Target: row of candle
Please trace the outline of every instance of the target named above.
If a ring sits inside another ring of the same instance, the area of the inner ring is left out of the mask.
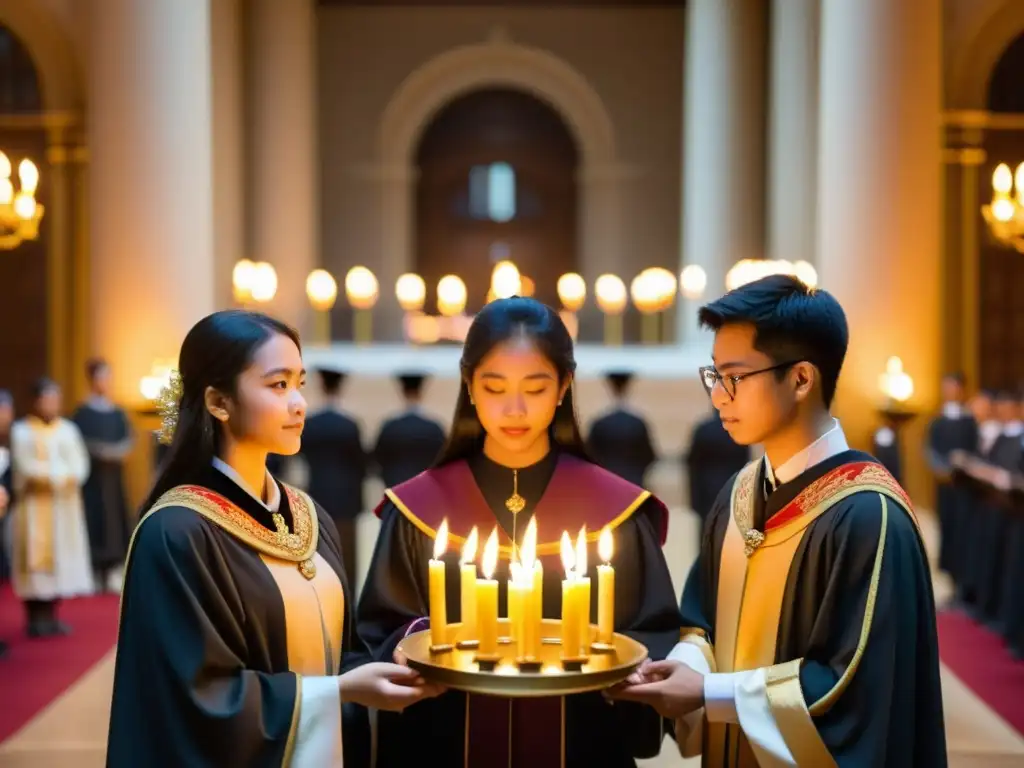
[[[483,578],[478,578],[475,561],[479,533],[475,526],[466,539],[460,556],[460,595],[463,644],[476,645],[479,659],[497,658],[498,634],[498,581],[493,578],[498,558],[498,532],[495,526],[483,548],[481,563]],[[540,657],[543,592],[543,567],[536,554],[537,521],[532,518],[524,534],[522,545],[513,555],[507,589],[509,623],[519,662],[529,663]],[[582,528],[574,544],[568,532],[563,532],[560,542],[561,557],[566,576],[562,584],[561,639],[563,659],[574,660],[585,657],[591,647],[591,582],[588,575],[586,529]],[[447,622],[445,555],[447,549],[448,525],[445,519],[435,535],[433,557],[429,562],[429,610],[432,648],[439,651],[449,649]],[[607,526],[598,538],[598,553],[604,564],[598,565],[598,619],[596,648],[611,647],[614,629],[614,569],[610,563],[613,547],[611,532]]]

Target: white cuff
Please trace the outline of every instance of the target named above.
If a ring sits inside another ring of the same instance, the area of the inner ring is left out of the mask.
[[[706,715],[709,722],[726,723],[734,724],[739,722],[736,707],[736,689],[745,677],[751,675],[747,672],[723,673],[706,674],[704,678],[704,691]]]
[[[668,655],[667,660],[679,662],[685,664],[701,674],[708,675],[711,671],[703,651],[698,646],[693,643],[687,642],[678,642]]]
[[[343,759],[342,746],[342,724],[341,701],[337,677],[300,677],[300,711],[292,762],[296,766],[323,766],[327,768],[341,768]]]
[[[774,719],[766,691],[767,679],[766,668],[759,668],[746,673],[735,682],[735,703],[739,723],[751,746],[760,765],[785,766],[797,766],[788,746]]]

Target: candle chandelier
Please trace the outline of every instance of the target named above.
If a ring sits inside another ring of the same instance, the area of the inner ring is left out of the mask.
[[[1024,163],[1019,164],[1012,175],[1008,164],[1000,163],[995,170],[992,179],[993,194],[990,204],[982,206],[982,213],[994,238],[1003,246],[1013,248],[1024,254]]]
[[[36,201],[35,194],[39,179],[38,169],[32,161],[26,158],[22,160],[18,167],[19,188],[16,192],[11,178],[12,164],[6,154],[0,151],[0,250],[12,250],[25,241],[38,239],[39,225],[45,208]]]

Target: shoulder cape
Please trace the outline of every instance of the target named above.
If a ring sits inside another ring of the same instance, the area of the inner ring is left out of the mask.
[[[583,524],[587,525],[589,543],[596,542],[604,526],[614,529],[630,517],[650,498],[656,503],[658,534],[663,545],[667,534],[668,511],[663,503],[647,491],[590,462],[564,454],[559,459],[552,478],[533,512],[538,531],[538,555],[559,554],[561,532],[567,530],[572,534]],[[386,501],[390,501],[417,528],[432,539],[444,518],[448,520],[450,542],[460,547],[475,525],[483,537],[496,525],[495,517],[478,486],[467,463],[463,460],[426,471],[406,482],[385,491],[385,498],[374,512],[379,516]],[[499,554],[506,559],[512,556],[512,543],[499,525]]]

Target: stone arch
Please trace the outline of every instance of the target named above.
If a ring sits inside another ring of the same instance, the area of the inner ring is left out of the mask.
[[[381,159],[386,165],[404,167],[410,163],[421,134],[438,110],[458,96],[480,88],[502,86],[523,90],[550,104],[564,118],[576,137],[584,167],[599,168],[615,161],[615,142],[612,122],[601,98],[584,76],[563,60],[546,51],[505,41],[483,43],[461,46],[436,56],[411,74],[401,84],[382,115],[379,137]]]
[[[71,41],[64,32],[61,21],[40,7],[40,3],[23,0],[0,0],[0,23],[9,28],[23,43],[32,57],[39,74],[44,108],[48,112],[81,112],[84,104],[83,81],[78,60]]]
[[[413,265],[415,213],[415,153],[420,137],[436,113],[452,100],[468,92],[485,88],[504,87],[522,90],[548,103],[565,121],[579,146],[577,246],[581,271],[589,284],[602,272],[616,271],[621,259],[621,183],[633,173],[618,160],[612,120],[601,97],[581,73],[553,53],[497,38],[487,42],[465,45],[447,51],[426,62],[402,82],[382,114],[378,135],[378,164],[374,175],[380,188],[379,265],[383,284],[387,285]]]
[[[953,54],[950,69],[949,107],[962,110],[986,110],[989,81],[996,65],[1011,43],[1024,33],[1024,4],[1018,0],[1007,0],[978,24],[976,31],[960,49]]]

